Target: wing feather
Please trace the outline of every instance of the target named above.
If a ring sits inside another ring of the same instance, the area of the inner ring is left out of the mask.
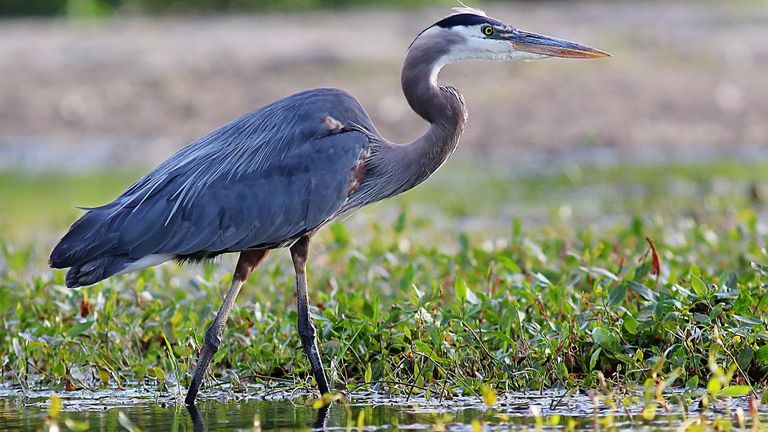
[[[126,255],[134,260],[152,254],[199,255],[205,256],[257,247],[276,246],[315,229],[335,217],[347,199],[348,188],[359,156],[369,144],[371,134],[358,129],[375,130],[361,106],[345,92],[332,89],[319,89],[293,95],[248,114],[190,144],[131,186],[111,203],[91,210],[77,221],[52,252],[51,264],[58,267],[77,265],[103,255]],[[351,129],[329,130],[324,120],[329,117],[344,125],[356,125]]]

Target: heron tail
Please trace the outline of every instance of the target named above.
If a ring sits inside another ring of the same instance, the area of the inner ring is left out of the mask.
[[[106,229],[108,212],[96,210],[88,212],[75,222],[54,248],[49,257],[49,265],[53,268],[69,268],[66,277],[66,285],[71,288],[93,284],[123,270],[135,260],[115,249],[116,236]]]
[[[72,266],[68,271],[66,275],[66,286],[72,288],[91,285],[109,277],[126,269],[128,265],[136,261],[124,255],[108,256],[100,257],[80,265]]]

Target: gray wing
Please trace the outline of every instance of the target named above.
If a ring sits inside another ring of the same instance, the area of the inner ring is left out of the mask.
[[[206,257],[225,252],[264,247],[277,247],[319,227],[337,214],[347,200],[359,158],[369,144],[374,130],[367,115],[354,98],[339,90],[319,89],[293,95],[244,116],[191,144],[149,173],[108,205],[91,209],[76,222],[52,252],[51,265],[60,268],[78,265],[102,256],[124,256],[132,260],[153,254],[172,254],[183,257]]]

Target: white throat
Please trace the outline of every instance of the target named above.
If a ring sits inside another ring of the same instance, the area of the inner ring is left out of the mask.
[[[418,38],[439,38],[439,32],[449,32],[462,36],[463,42],[455,45],[435,63],[430,75],[430,82],[436,86],[438,74],[445,65],[465,60],[483,60],[498,61],[521,60],[531,60],[549,58],[545,55],[515,50],[512,44],[503,40],[493,39],[483,37],[480,30],[481,26],[461,26],[448,29],[437,27],[431,27],[422,33]]]

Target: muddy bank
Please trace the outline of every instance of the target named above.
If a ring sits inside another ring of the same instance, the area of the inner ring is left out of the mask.
[[[441,8],[405,12],[374,10],[333,13],[163,19],[118,18],[99,22],[10,20],[0,24],[0,168],[86,168],[103,166],[154,164],[191,140],[241,114],[285,95],[310,87],[331,86],[347,89],[360,99],[384,135],[395,141],[407,141],[422,131],[425,124],[408,108],[399,90],[399,71],[404,52],[414,35],[447,11]],[[607,3],[494,5],[489,12],[520,27],[580,41],[613,52],[613,59],[589,62],[560,60],[509,64],[476,63],[447,67],[441,79],[462,89],[470,108],[470,122],[459,154],[473,155],[503,152],[513,165],[561,159],[606,162],[768,157],[768,45],[768,8],[740,3]]]

